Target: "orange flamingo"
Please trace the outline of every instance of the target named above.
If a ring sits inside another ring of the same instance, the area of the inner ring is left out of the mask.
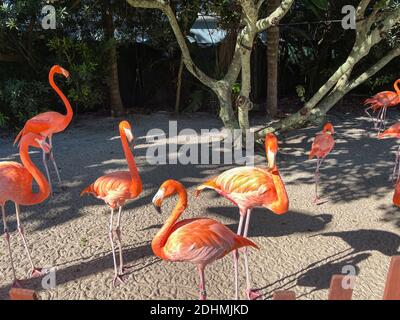
[[[265,139],[265,146],[268,163],[268,168],[244,167],[234,168],[226,171],[214,178],[197,187],[196,196],[204,189],[212,189],[229,200],[239,208],[240,218],[237,234],[247,237],[251,213],[252,209],[259,206],[264,207],[279,215],[286,213],[288,210],[289,202],[284,183],[281,178],[276,163],[276,155],[278,151],[278,140],[274,134],[268,133]],[[244,256],[247,286],[246,293],[248,299],[256,299],[260,296],[257,291],[251,288],[250,278],[248,264],[247,251],[244,247]],[[243,233],[242,235],[243,224],[245,220],[245,224]]]
[[[399,87],[400,83],[400,79],[395,81],[394,86],[395,92],[391,91],[387,91],[381,92],[366,100],[365,100],[364,104],[370,106],[365,110],[367,115],[372,118],[368,110],[372,109],[373,113],[378,110],[378,114],[377,114],[376,118],[373,118],[374,122],[374,128],[380,130],[385,128],[387,108],[396,106],[396,105],[400,104],[400,89]]]
[[[22,137],[20,144],[20,156],[22,164],[15,162],[0,162],[0,204],[2,208],[2,214],[5,238],[8,248],[13,275],[14,279],[13,286],[19,286],[15,271],[6,218],[5,205],[7,201],[12,201],[15,205],[18,232],[22,239],[31,267],[31,276],[37,276],[41,275],[41,269],[35,267],[32,261],[31,255],[28,246],[20,220],[20,205],[27,206],[35,205],[43,202],[49,197],[50,189],[48,182],[44,176],[40,171],[33,163],[29,156],[29,147],[41,148],[45,153],[49,153],[51,149],[42,136],[34,133],[30,133]],[[33,180],[39,185],[39,192],[33,194],[32,187]]]
[[[390,127],[386,130],[378,135],[378,138],[381,139],[389,137],[399,139],[400,137],[400,122],[398,122]],[[399,180],[400,174],[400,145],[397,150],[396,155],[395,164],[391,178],[391,180],[395,180],[393,179]]]
[[[398,207],[400,207],[400,183],[398,180],[395,187],[395,189],[393,197],[393,204],[397,206]]]
[[[335,144],[333,136],[334,132],[334,127],[329,121],[323,126],[323,130],[320,132],[318,132],[312,144],[311,150],[309,155],[309,159],[312,159],[315,155],[317,158],[317,164],[315,172],[315,194],[314,203],[318,204],[318,188],[320,173],[319,174],[320,167],[325,158],[332,150]]]
[[[123,150],[128,164],[129,171],[120,171],[110,173],[99,178],[92,184],[82,191],[81,196],[85,194],[92,194],[106,203],[111,209],[111,215],[109,229],[109,237],[113,255],[114,269],[114,273],[113,285],[115,286],[117,281],[124,283],[122,278],[123,274],[123,263],[120,226],[122,209],[126,201],[137,198],[142,191],[142,183],[136,165],[134,157],[128,144],[133,142],[134,138],[132,133],[130,124],[126,121],[122,121],[119,125],[119,130],[121,138]],[[120,265],[118,271],[117,266],[115,249],[113,239],[113,221],[114,211],[117,207],[119,209],[115,233],[117,237],[117,242],[119,249],[119,259]]]
[[[56,64],[51,69],[49,73],[49,82],[51,86],[59,96],[63,102],[67,110],[66,116],[52,111],[39,114],[27,121],[24,127],[17,136],[14,142],[15,145],[24,135],[30,132],[38,133],[47,138],[51,147],[51,151],[49,154],[43,153],[43,161],[51,190],[52,190],[52,186],[47,162],[50,158],[52,162],[56,172],[59,184],[61,184],[61,179],[53,152],[52,135],[63,131],[67,128],[71,121],[73,116],[73,110],[67,98],[57,86],[54,81],[54,74],[61,74],[67,78],[69,77],[69,72]]]
[[[205,278],[204,272],[207,265],[240,248],[250,246],[258,248],[252,241],[244,237],[237,235],[224,225],[214,220],[205,218],[187,219],[176,222],[187,207],[187,193],[185,187],[180,183],[174,180],[167,180],[161,186],[152,201],[160,213],[163,200],[176,194],[178,194],[179,199],[172,213],[163,226],[156,235],[152,242],[152,249],[155,255],[164,260],[176,262],[190,262],[197,265],[200,278],[200,300],[205,300],[207,295],[206,293]],[[238,294],[237,277],[235,277],[236,299]],[[235,267],[237,270],[237,257],[234,253],[235,263]]]

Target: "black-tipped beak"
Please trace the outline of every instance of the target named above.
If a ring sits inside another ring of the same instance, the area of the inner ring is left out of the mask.
[[[162,212],[161,207],[157,206],[158,205],[154,205],[154,207],[159,214],[163,213]]]

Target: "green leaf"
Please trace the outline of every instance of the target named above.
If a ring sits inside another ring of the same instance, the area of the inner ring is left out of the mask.
[[[328,10],[328,6],[329,4],[328,0],[310,0],[315,6],[321,10],[325,10],[324,11]]]

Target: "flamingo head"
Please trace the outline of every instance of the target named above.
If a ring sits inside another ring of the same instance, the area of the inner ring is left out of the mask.
[[[58,65],[56,65],[52,67],[51,72],[54,73],[60,74],[67,78],[69,78],[70,75],[69,72],[60,66]]]
[[[44,153],[49,154],[51,151],[51,146],[46,142],[46,138],[43,136],[39,134],[33,133],[28,133],[21,138],[20,146],[27,146],[36,147],[34,148],[42,149]]]
[[[131,126],[128,121],[124,120],[125,121],[121,121],[119,125],[119,128],[121,136],[124,135],[125,135],[129,143],[132,143],[134,139],[134,135],[133,135]]]
[[[271,170],[272,169],[276,167],[276,155],[278,151],[278,141],[276,136],[272,133],[268,133],[265,138],[265,148],[267,156],[268,162],[268,166]]]
[[[323,129],[321,133],[325,133],[329,132],[330,134],[334,134],[334,128],[332,124],[333,123],[327,122],[323,127]]]
[[[170,179],[166,181],[162,184],[152,200],[152,202],[158,212],[161,213],[161,206],[164,200],[178,193],[184,192],[183,193],[183,194],[186,199],[186,193],[185,189],[181,183],[175,180]]]

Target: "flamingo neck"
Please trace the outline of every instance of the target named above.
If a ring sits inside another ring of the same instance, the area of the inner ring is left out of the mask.
[[[50,193],[50,188],[48,182],[45,177],[42,173],[34,164],[31,160],[29,154],[29,144],[23,143],[20,148],[20,155],[21,161],[24,166],[32,176],[35,181],[39,187],[39,193],[31,193],[31,197],[24,202],[25,205],[34,205],[42,202],[49,197]]]
[[[54,76],[55,72],[53,71],[52,70],[49,74],[49,82],[51,86],[54,90],[59,96],[63,102],[66,108],[67,112],[64,119],[65,125],[66,126],[71,122],[73,115],[73,111],[71,106],[67,98],[66,97],[56,84],[55,85]]]
[[[159,231],[154,238],[152,242],[152,249],[155,255],[163,259],[167,259],[164,251],[164,247],[177,221],[187,207],[187,194],[185,188],[179,187],[178,191],[178,195],[179,199],[169,218],[168,218],[163,226]]]
[[[142,184],[141,179],[139,175],[134,157],[128,143],[124,130],[120,130],[120,133],[122,144],[123,149],[128,166],[131,175],[132,181],[131,192],[133,197],[136,197],[141,193],[142,189]]]
[[[287,212],[289,203],[288,197],[285,186],[280,175],[278,170],[276,166],[271,170],[271,172],[273,181],[276,191],[277,195],[277,199],[272,203],[271,208],[272,211],[277,214],[283,214]]]
[[[394,83],[394,87],[398,96],[400,96],[400,89],[399,87],[400,83],[400,79],[399,79]]]

